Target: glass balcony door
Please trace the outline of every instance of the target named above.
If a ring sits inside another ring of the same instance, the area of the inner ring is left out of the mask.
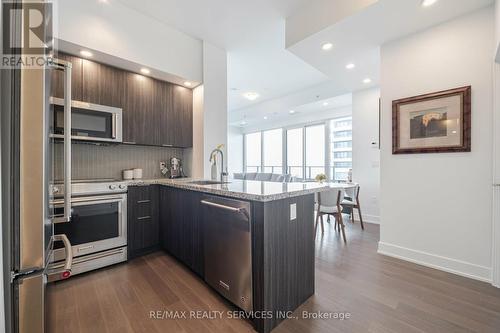
[[[326,144],[325,135],[325,124],[321,124],[319,125],[309,126],[305,127],[305,167],[306,171],[305,178],[310,180],[315,178],[319,174],[326,174],[325,159]]]
[[[263,172],[266,173],[283,174],[283,130],[280,128],[263,132]]]
[[[261,172],[262,162],[262,136],[261,132],[246,134],[245,139],[245,172],[252,173]]]
[[[304,177],[304,163],[303,165],[304,157],[304,131],[303,127],[299,127],[301,128],[296,128],[287,130],[286,133],[287,136],[286,141],[287,149],[286,147],[287,155],[287,173],[295,177],[303,179]]]

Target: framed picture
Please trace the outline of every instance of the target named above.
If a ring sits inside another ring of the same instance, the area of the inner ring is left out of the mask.
[[[471,152],[471,86],[459,88],[396,100],[392,102],[393,110],[393,154],[430,153],[453,152]]]

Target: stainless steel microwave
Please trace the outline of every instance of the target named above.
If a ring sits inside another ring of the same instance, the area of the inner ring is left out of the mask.
[[[78,101],[72,101],[71,106],[71,134],[73,140],[111,142],[122,142],[122,109],[114,107],[101,105]],[[50,97],[51,111],[51,136],[55,138],[64,138],[64,100],[59,98]]]

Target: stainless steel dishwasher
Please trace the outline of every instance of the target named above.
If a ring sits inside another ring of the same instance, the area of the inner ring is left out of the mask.
[[[251,222],[250,203],[248,202],[206,195],[202,198],[204,230],[204,245],[205,281],[223,296],[242,309],[248,312],[253,310],[252,291],[252,267],[251,244]]]

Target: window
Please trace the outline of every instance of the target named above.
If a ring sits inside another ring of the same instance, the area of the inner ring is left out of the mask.
[[[306,152],[306,157],[305,162],[306,172],[305,179],[314,179],[317,175],[321,173],[325,173],[325,146],[326,142],[325,137],[325,124],[310,126],[306,127],[306,142],[305,146]]]
[[[352,117],[346,117],[331,120],[330,125],[330,137],[331,143],[330,162],[332,178],[337,181],[344,181],[348,180],[348,175],[349,169],[352,169]]]
[[[352,136],[352,131],[340,131],[334,130],[335,136],[337,138],[351,138]]]
[[[333,145],[334,149],[347,148],[352,148],[352,141],[337,141],[339,142],[334,142]]]
[[[293,129],[287,130],[287,173],[292,175],[293,177],[302,178],[304,177],[303,158],[304,147],[303,146],[303,128],[297,128]]]
[[[334,162],[334,165],[332,165],[336,168],[352,168],[352,162]]]
[[[348,179],[349,169],[352,169],[352,117],[343,117],[330,120],[320,124],[293,128],[281,128],[252,133],[245,135],[245,172],[259,172],[279,174],[286,173],[300,179],[312,180],[320,173],[325,174],[333,181],[344,181]]]
[[[283,173],[282,154],[282,147],[283,133],[282,129],[276,129],[263,132],[263,173],[274,173],[281,174]]]
[[[334,161],[344,159],[352,159],[352,152],[342,151],[338,152],[334,151]]]
[[[261,168],[261,131],[256,133],[246,134],[245,137],[245,172],[260,172]]]

